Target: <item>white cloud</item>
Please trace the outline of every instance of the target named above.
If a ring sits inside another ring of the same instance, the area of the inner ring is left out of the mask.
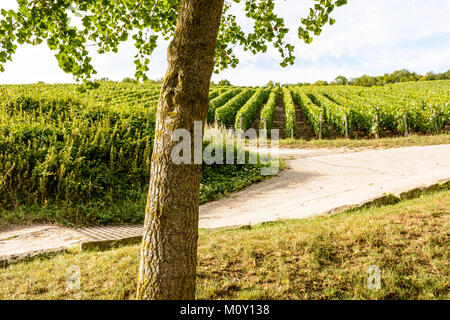
[[[276,68],[278,69],[262,69],[255,66],[244,66],[234,70],[227,70],[220,74],[213,77],[213,80],[217,81],[221,79],[231,79],[233,84],[238,85],[264,85],[271,81],[283,83],[314,82],[318,79],[333,79],[340,74],[351,76],[357,76],[359,73],[346,66],[324,66],[319,69],[314,66],[310,66],[302,68],[296,67],[288,67],[288,69]]]
[[[16,0],[2,0],[0,7],[2,9],[8,10],[12,9],[14,10],[18,8],[18,5]]]
[[[44,81],[49,83],[60,82],[73,82],[73,77],[65,73],[59,68],[57,61],[52,52],[47,47],[43,46],[35,47],[28,45],[18,47],[16,53],[13,57],[13,62],[9,62],[5,64],[5,72],[0,73],[0,83],[8,83],[12,84],[17,83],[32,83],[40,81]]]

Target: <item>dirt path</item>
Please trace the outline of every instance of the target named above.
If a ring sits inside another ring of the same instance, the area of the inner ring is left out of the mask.
[[[308,123],[300,107],[297,103],[295,103],[296,117],[297,138],[308,140],[315,138],[315,135],[313,130],[309,124]]]
[[[261,112],[265,105],[266,104],[262,104],[259,109],[255,118],[252,123],[250,127],[251,128],[255,129],[258,133],[259,132],[261,119],[260,120],[261,114]]]
[[[390,193],[398,194],[420,187],[428,186],[450,178],[450,145],[438,145],[436,146],[412,147],[383,150],[369,150],[354,152],[347,149],[280,149],[280,156],[286,160],[288,168],[275,177],[255,185],[221,200],[205,204],[200,207],[200,228],[213,228],[239,226],[283,219],[298,219],[329,212],[345,206],[357,205]],[[3,261],[45,251],[56,251],[80,242],[115,240],[134,237],[142,231],[141,226],[121,227],[89,228],[74,230],[52,226],[38,226],[14,229],[0,233],[0,266]]]

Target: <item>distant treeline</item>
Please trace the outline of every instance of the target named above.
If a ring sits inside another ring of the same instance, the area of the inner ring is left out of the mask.
[[[302,83],[292,83],[286,85],[299,86],[303,86],[314,85],[318,86],[339,85],[349,85],[369,87],[376,86],[382,86],[389,84],[403,82],[425,81],[440,80],[450,80],[450,69],[442,73],[435,73],[431,71],[423,75],[410,71],[406,69],[402,69],[379,76],[372,76],[366,75],[356,78],[351,78],[349,79],[344,76],[340,75],[332,82],[328,82],[323,80],[319,80],[313,83],[304,82]],[[232,85],[230,81],[224,78],[217,83],[211,81],[211,85],[226,86]],[[135,79],[126,77],[120,82],[124,83],[138,83]],[[147,80],[146,83],[155,84],[161,84],[163,79],[150,80]],[[107,78],[96,79],[100,82],[116,82],[110,80]],[[270,81],[267,85],[272,87],[280,84]]]
[[[406,69],[395,71],[389,74],[387,73],[383,75],[379,76],[374,76],[364,75],[360,77],[348,79],[344,76],[340,75],[333,81],[329,83],[325,81],[321,80],[317,81],[313,84],[309,83],[299,83],[296,85],[317,85],[321,86],[332,85],[350,85],[370,87],[375,86],[382,86],[388,84],[403,82],[421,81],[440,80],[450,80],[450,69],[445,72],[441,73],[435,73],[431,71],[423,75],[410,71]]]

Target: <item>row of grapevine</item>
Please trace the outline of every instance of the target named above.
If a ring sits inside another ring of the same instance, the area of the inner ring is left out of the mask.
[[[311,93],[315,100],[317,104],[323,108],[325,121],[329,124],[333,126],[337,131],[343,135],[347,132],[349,126],[346,126],[348,114],[348,108],[343,107],[327,97],[322,92],[318,91],[313,91]]]
[[[436,119],[441,125],[445,123],[438,120],[445,121],[445,117],[441,117],[445,112],[445,108],[439,108],[445,104],[436,104],[426,103],[423,99],[418,99],[412,94],[398,93],[394,93],[383,88],[383,90],[378,89],[377,91],[367,95],[370,100],[376,98],[384,100],[386,108],[382,111],[388,112],[396,118],[398,124],[396,128],[404,130],[403,125],[402,116],[406,116],[408,128],[418,132],[434,132],[436,124],[440,127],[439,123],[434,123]]]
[[[255,94],[255,90],[251,89],[245,89],[233,98],[229,100],[226,104],[219,108],[215,109],[215,118],[217,122],[227,127],[233,125],[236,117],[236,115],[240,108]]]
[[[230,89],[217,97],[210,101],[209,106],[207,117],[208,124],[214,121],[215,114],[216,110],[217,109],[221,107],[225,104],[231,99],[237,95],[243,90],[240,89]]]
[[[356,131],[361,131],[369,135],[376,133],[378,129],[377,125],[376,116],[377,112],[362,96],[355,93],[356,92],[351,93],[346,91],[328,92],[328,91],[324,94],[333,101],[345,108],[347,112],[348,124],[348,128],[349,132]],[[386,121],[389,119],[384,117],[380,120]]]
[[[220,89],[215,89],[211,91],[210,90],[209,100],[212,100],[219,96],[221,94],[225,92],[226,90],[227,92],[227,88],[218,88]]]
[[[286,136],[293,137],[296,135],[296,112],[290,89],[286,87],[282,87],[283,97],[283,102],[285,110],[285,132]]]
[[[262,105],[262,104],[266,102],[271,90],[268,88],[259,88],[255,93],[247,102],[238,112],[236,116],[235,124],[235,128],[241,129],[245,131],[250,128],[250,127]],[[242,127],[240,126],[242,122]]]
[[[274,117],[278,101],[280,93],[281,90],[279,86],[275,86],[270,93],[269,98],[266,104],[263,108],[261,112],[260,123],[260,128],[263,129],[265,123],[267,131],[270,132],[273,127]]]
[[[412,88],[413,84],[405,84],[374,88],[348,87],[332,87],[326,88],[310,87],[306,90],[317,99],[318,104],[324,107],[326,119],[342,133],[343,112],[348,114],[349,131],[356,130],[362,131],[369,135],[377,134],[381,131],[389,131],[402,134],[409,130],[426,133],[435,132],[445,127],[448,123],[450,110],[449,99],[449,91],[434,84],[425,84],[421,83],[419,87],[416,83],[416,88]],[[328,105],[332,105],[332,112],[328,112]],[[340,111],[339,106],[344,109]],[[334,118],[338,117],[338,122]]]
[[[323,130],[322,122],[323,118],[323,109],[319,106],[315,104],[302,88],[298,87],[291,88],[295,100],[299,106],[305,117],[307,121],[312,128],[315,134],[318,135],[321,133],[321,129]]]

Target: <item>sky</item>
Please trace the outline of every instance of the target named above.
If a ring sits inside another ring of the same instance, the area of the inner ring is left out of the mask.
[[[270,49],[265,53],[256,55],[237,49],[236,53],[240,61],[238,66],[213,75],[213,81],[228,79],[233,85],[263,85],[270,81],[285,83],[312,82],[319,80],[333,81],[339,74],[351,78],[365,74],[380,75],[404,68],[423,74],[429,71],[442,72],[450,69],[450,0],[348,0],[348,5],[335,9],[332,16],[337,22],[332,26],[325,26],[321,36],[315,38],[312,44],[306,46],[296,35],[301,18],[307,16],[309,7],[314,4],[314,0],[275,0],[277,13],[285,19],[285,24],[291,29],[287,40],[295,46],[295,65],[283,68],[279,64],[281,60],[276,50]],[[27,45],[20,46],[13,57],[13,61],[5,64],[5,72],[0,73],[0,83],[34,83],[40,81],[49,83],[74,82],[73,77],[59,69],[54,53],[47,48],[45,43],[35,47]],[[133,77],[134,73],[133,59],[135,51],[132,41],[121,44],[118,53],[111,53],[100,55],[92,51],[93,64],[98,73],[95,78],[107,77],[112,80],[119,81],[126,77]],[[149,77],[154,79],[163,78],[167,65],[166,58],[167,42],[161,40],[151,59]],[[252,23],[243,15],[242,4],[234,4],[233,12],[245,30],[251,29]],[[16,8],[16,0],[0,0],[0,9]]]

